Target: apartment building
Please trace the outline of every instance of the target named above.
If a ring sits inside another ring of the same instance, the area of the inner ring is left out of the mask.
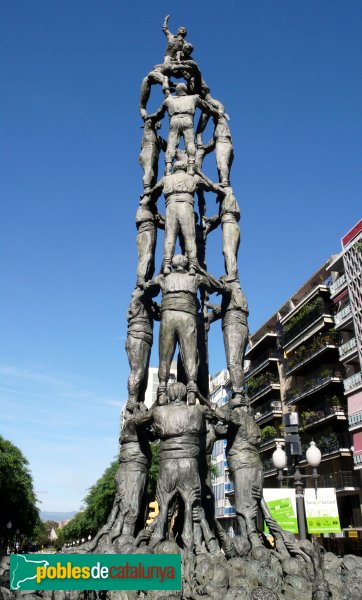
[[[333,282],[331,286],[331,299],[335,307],[335,328],[339,333],[341,341],[339,348],[339,358],[344,370],[344,393],[347,402],[349,429],[352,439],[354,469],[362,474],[362,219],[341,239],[342,251],[330,261],[329,268]]]
[[[215,441],[212,454],[212,461],[218,473],[212,477],[215,500],[215,515],[227,533],[232,537],[238,532],[238,527],[235,514],[233,491],[233,485],[229,475],[228,467],[225,455],[226,441],[222,439]],[[210,379],[210,400],[220,407],[227,403],[231,395],[231,384],[228,371],[225,368],[212,379]]]
[[[271,457],[277,442],[284,444],[283,413],[298,411],[303,454],[312,439],[322,452],[318,483],[319,487],[335,487],[342,529],[362,527],[361,507],[362,503],[362,319],[362,220],[342,240],[342,253],[325,262],[251,337],[245,360],[246,380],[253,414],[262,431],[261,455],[264,468],[264,487],[279,487]],[[217,515],[226,530],[235,529],[235,513],[233,503],[233,489],[224,455],[225,442],[219,441],[215,444],[213,456],[218,468],[218,475],[214,483]],[[230,392],[230,383],[227,371],[223,371],[211,384],[211,399],[220,405],[226,402]],[[301,456],[300,464],[308,472],[307,461]],[[308,480],[306,486],[314,484]]]
[[[339,349],[342,339],[339,331],[335,325],[334,306],[330,292],[331,279],[327,261],[278,312],[278,329],[281,357],[281,370],[284,381],[284,390],[283,403],[284,409],[298,412],[301,426],[300,430],[303,453],[313,439],[323,454],[319,470],[318,487],[335,487],[340,519],[342,528],[355,527],[362,525],[359,494],[360,481],[353,469],[353,452],[351,435],[349,431],[347,403],[344,393],[344,382],[346,375],[344,365],[340,362]],[[308,470],[306,460],[302,458],[301,463]],[[313,486],[312,480],[307,480],[307,485]]]

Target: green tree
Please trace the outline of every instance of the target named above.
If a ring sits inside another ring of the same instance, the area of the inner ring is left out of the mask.
[[[9,441],[0,436],[0,496],[1,500],[0,505],[0,537],[5,538],[9,535],[14,535],[17,529],[22,535],[31,536],[39,519],[39,512],[36,506],[36,496],[34,490],[32,477],[27,460],[19,449]],[[6,527],[10,521],[12,525],[10,530]]]

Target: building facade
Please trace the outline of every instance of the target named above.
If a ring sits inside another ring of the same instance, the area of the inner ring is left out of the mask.
[[[354,469],[362,472],[362,219],[341,239],[342,249],[340,254],[332,258],[329,267],[333,282],[331,286],[331,298],[335,308],[335,327],[339,331],[341,342],[339,349],[339,355],[340,361],[344,368],[345,377],[343,381],[348,413],[349,429],[352,439]]]
[[[318,487],[335,487],[341,525],[344,529],[362,527],[361,505],[362,445],[362,220],[342,240],[342,252],[325,263],[251,336],[245,359],[246,381],[253,414],[262,431],[261,453],[264,470],[264,487],[279,487],[271,457],[277,442],[284,444],[283,414],[298,411],[303,454],[299,463],[309,472],[304,452],[313,439],[323,454],[319,470]],[[222,440],[215,443],[213,456],[219,471],[214,483],[218,517],[226,530],[236,526],[232,484],[229,478]],[[220,405],[226,402],[230,392],[230,383],[227,371],[223,371],[211,384],[211,399]],[[312,481],[307,480],[307,485],[313,485]],[[221,486],[224,482],[224,494]]]
[[[145,399],[144,401],[147,408],[149,408],[156,402],[157,396],[157,391],[159,382],[158,373],[158,368],[154,367],[150,367],[148,370],[148,374],[147,387],[145,393]],[[177,361],[173,360],[171,365],[170,374],[168,385],[177,381]]]

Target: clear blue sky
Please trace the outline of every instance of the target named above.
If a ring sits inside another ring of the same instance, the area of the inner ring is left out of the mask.
[[[120,409],[126,397],[128,365],[124,347],[126,328],[125,315],[135,277],[136,259],[134,216],[142,186],[138,158],[141,133],[138,107],[140,82],[153,65],[162,61],[165,42],[161,29],[164,14],[171,12],[170,30],[184,24],[195,47],[194,55],[215,97],[221,100],[230,116],[235,153],[232,181],[241,209],[240,277],[250,303],[250,326],[253,331],[330,255],[339,251],[341,237],[361,216],[362,4],[356,0],[286,0],[171,2],[122,2],[118,0],[21,0],[3,3],[0,30],[1,93],[0,104],[2,264],[1,325],[3,343],[0,352],[1,396],[1,433],[20,447],[30,462],[43,510],[77,510],[88,488],[116,455]],[[208,267],[217,276],[223,272],[220,239],[216,233],[209,237]],[[215,324],[210,351],[212,373],[225,366],[219,324]],[[215,212],[214,196],[208,195],[208,214]],[[162,101],[159,90],[153,97],[151,109]],[[216,178],[211,156],[208,174]]]

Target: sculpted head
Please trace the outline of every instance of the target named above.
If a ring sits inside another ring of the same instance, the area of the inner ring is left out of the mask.
[[[169,385],[167,392],[169,400],[170,403],[177,402],[182,402],[186,403],[187,393],[186,387],[183,383],[179,382],[176,382],[176,383]]]
[[[185,38],[187,34],[187,30],[184,26],[180,26],[177,31],[177,35],[181,36],[181,37]]]
[[[182,53],[183,51],[184,58],[186,58],[190,57],[192,53],[194,48],[192,44],[190,43],[185,43],[183,47]]]
[[[185,83],[180,83],[176,85],[175,90],[177,96],[183,96],[187,95],[187,87]]]
[[[188,264],[188,260],[186,256],[178,254],[179,255],[175,255],[172,259],[172,267],[175,272],[179,272],[182,273],[186,272]]]

